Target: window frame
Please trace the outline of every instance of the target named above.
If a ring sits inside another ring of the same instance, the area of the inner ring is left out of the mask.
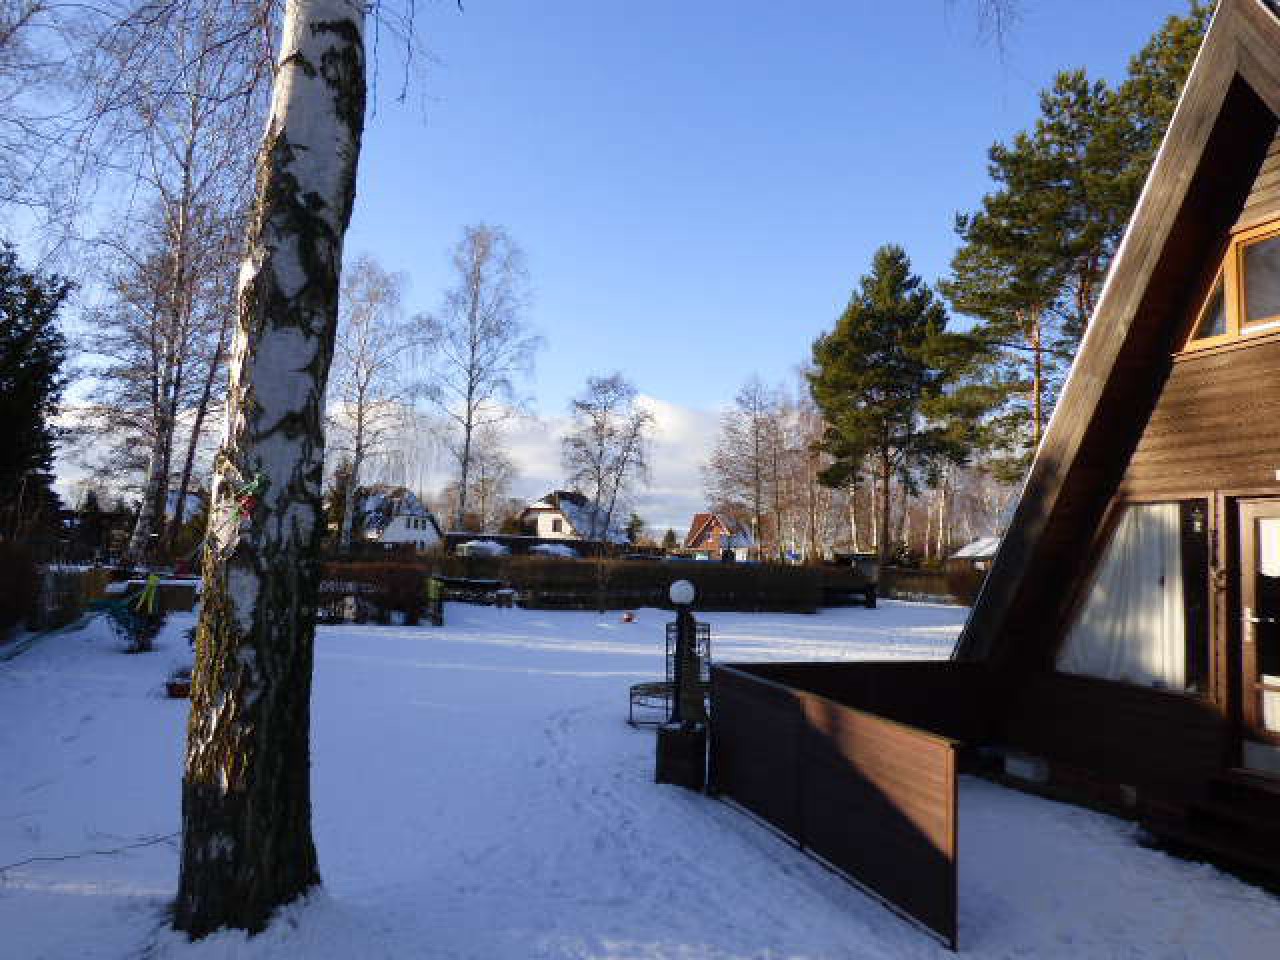
[[[1257,227],[1248,229],[1233,237],[1232,247],[1235,255],[1238,290],[1239,328],[1242,335],[1273,330],[1280,328],[1280,313],[1273,314],[1264,319],[1250,323],[1246,315],[1247,301],[1245,294],[1245,286],[1247,279],[1245,268],[1245,253],[1248,248],[1268,240],[1280,238],[1280,223],[1272,221]]]
[[[1219,267],[1215,272],[1206,292],[1199,300],[1181,353],[1189,353],[1244,341],[1253,337],[1280,332],[1280,313],[1257,322],[1247,323],[1244,313],[1246,308],[1244,255],[1248,248],[1266,240],[1280,239],[1280,217],[1260,224],[1242,229],[1233,230]],[[1211,337],[1195,338],[1220,280],[1223,286],[1226,332]]]

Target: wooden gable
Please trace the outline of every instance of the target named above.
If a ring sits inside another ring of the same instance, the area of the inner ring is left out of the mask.
[[[1150,493],[1173,492],[1177,484],[1233,483],[1265,462],[1272,485],[1280,462],[1280,434],[1266,441],[1276,448],[1252,452],[1245,443],[1225,457],[1214,456],[1213,474],[1199,458],[1209,453],[1226,410],[1210,401],[1216,394],[1226,395],[1230,378],[1255,384],[1259,401],[1280,403],[1280,378],[1260,374],[1280,370],[1280,343],[1254,343],[1249,348],[1175,356],[1188,336],[1190,320],[1210,288],[1234,225],[1259,222],[1280,212],[1280,148],[1276,145],[1280,98],[1280,20],[1263,0],[1223,0],[1203,45],[1111,270],[1081,349],[1029,475],[1012,522],[957,647],[955,658],[1035,667],[1051,663],[1055,637],[1048,625],[1060,622],[1073,584],[1086,574],[1096,534],[1116,493],[1143,484]]]

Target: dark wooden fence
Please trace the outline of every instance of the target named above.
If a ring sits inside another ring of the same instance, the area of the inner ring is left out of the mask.
[[[914,663],[783,664],[713,666],[710,790],[733,800],[901,912],[928,928],[954,949],[957,942],[957,771],[961,739],[985,739],[987,722],[983,694],[987,676],[976,664]]]

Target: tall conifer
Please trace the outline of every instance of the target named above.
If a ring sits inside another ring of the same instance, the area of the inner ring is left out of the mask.
[[[877,543],[883,560],[890,555],[891,508],[890,485],[895,478],[910,488],[922,472],[942,461],[962,464],[969,456],[991,397],[991,391],[967,381],[977,353],[972,338],[947,332],[947,311],[931,290],[911,270],[910,262],[903,248],[888,244],[875,252],[870,273],[864,276],[833,331],[818,338],[813,347],[814,370],[808,376],[813,396],[828,425],[821,447],[834,461],[821,475],[822,482],[833,487],[846,487],[868,462],[877,479]]]

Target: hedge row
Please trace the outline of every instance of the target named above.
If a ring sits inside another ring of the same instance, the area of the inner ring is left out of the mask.
[[[378,610],[402,610],[412,618],[420,614],[425,578],[431,571],[446,576],[500,581],[518,591],[524,605],[541,608],[590,609],[624,609],[642,606],[668,607],[667,590],[674,580],[689,579],[697,590],[696,610],[815,612],[821,604],[823,585],[831,576],[821,568],[763,564],[730,564],[609,559],[590,560],[521,556],[495,557],[446,557],[402,563],[326,563],[324,579],[332,584],[348,582],[368,584],[370,600]]]

